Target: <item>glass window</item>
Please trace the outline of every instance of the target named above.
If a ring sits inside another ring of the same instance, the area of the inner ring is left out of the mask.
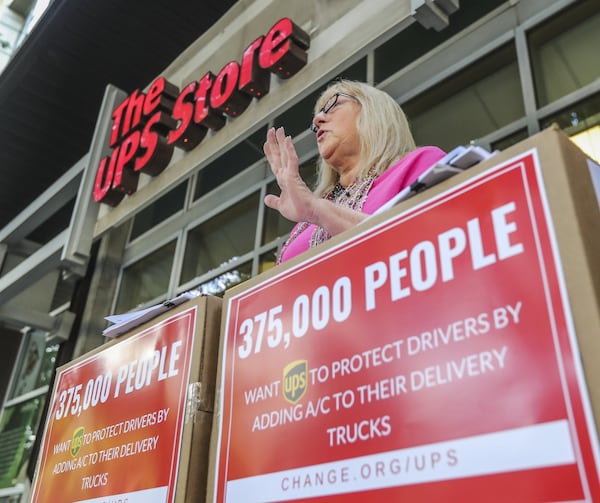
[[[289,233],[295,224],[295,223],[286,219],[277,211],[265,206],[263,232],[261,244],[265,244]],[[317,158],[315,157],[304,163],[300,167],[300,174],[302,178],[309,187],[314,187],[317,179],[316,169],[315,165]],[[267,187],[267,193],[279,195],[280,191],[279,187],[274,180]]]
[[[259,274],[269,270],[270,269],[275,266],[278,251],[277,249],[273,249],[261,255],[259,261]]]
[[[492,151],[495,150],[499,150],[501,151],[519,142],[528,138],[528,132],[526,129],[522,129],[510,135],[492,143],[491,147]]]
[[[187,181],[180,184],[176,187],[139,212],[134,218],[130,238],[132,240],[144,233],[163,221],[170,216],[183,209],[184,205],[187,186]]]
[[[555,123],[585,152],[598,163],[600,163],[600,94],[597,94],[583,101],[572,105],[560,112],[544,119],[541,124],[544,129]]]
[[[451,14],[449,26],[438,32],[432,29],[426,29],[417,21],[375,50],[375,83],[381,82],[394,73],[434,48],[506,1],[504,0],[478,0],[474,2],[461,2],[459,10]]]
[[[20,371],[15,377],[14,386],[9,395],[10,398],[14,398],[49,384],[54,372],[56,357],[59,348],[58,344],[47,345],[46,340],[46,332],[38,330],[30,331],[25,350],[19,363]]]
[[[600,59],[597,54],[600,43],[600,2],[596,0],[586,0],[579,3],[558,14],[542,25],[531,30],[528,36],[536,92],[539,106],[543,106],[592,82],[600,76]]]
[[[19,495],[0,496],[0,503],[21,503],[21,495],[19,494]]]
[[[208,295],[214,295],[222,297],[226,290],[251,278],[252,266],[252,261],[240,265],[196,287],[201,293]]]
[[[404,110],[409,118],[416,143],[420,145],[433,144],[447,150],[486,135],[524,116],[524,107],[515,52],[513,45],[507,45],[482,59],[459,73],[403,105]]]
[[[4,409],[0,425],[0,488],[12,487],[20,480],[25,480],[25,473],[35,439],[35,433],[38,429],[43,408],[45,404],[46,394]]]
[[[125,312],[139,305],[167,294],[175,249],[175,241],[173,241],[124,269],[117,304],[117,312]]]
[[[0,357],[0,416],[1,414],[2,400],[10,398],[11,389],[8,388],[10,383],[11,377],[15,371],[17,361],[24,337],[22,332],[4,326],[0,326],[0,339],[2,342],[2,353]]]
[[[181,276],[181,283],[187,282],[225,264],[232,259],[251,251],[254,247],[258,215],[259,193],[256,192],[249,196],[207,221],[190,230],[187,235],[187,241]]]
[[[199,171],[194,196],[195,200],[207,194],[264,156],[262,148],[266,137],[266,128],[260,128],[260,129],[238,144],[230,149],[210,164]]]
[[[366,56],[338,74],[336,78],[342,79],[362,81],[366,81],[367,75],[367,61]]]
[[[25,335],[23,351],[15,367],[13,384],[7,395],[7,405],[0,415],[0,488],[8,488],[26,480],[26,472],[47,398],[47,391],[55,371],[57,355],[59,348],[59,344],[47,344],[46,339],[47,333],[40,330],[29,330]]]

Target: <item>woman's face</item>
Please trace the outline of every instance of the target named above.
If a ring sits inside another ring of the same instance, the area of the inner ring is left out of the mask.
[[[360,104],[356,98],[342,93],[335,93],[329,100],[323,108],[313,117],[313,123],[317,130],[316,135],[320,155],[336,170],[347,171],[356,165],[360,151],[359,137],[357,127],[357,120],[360,108]]]

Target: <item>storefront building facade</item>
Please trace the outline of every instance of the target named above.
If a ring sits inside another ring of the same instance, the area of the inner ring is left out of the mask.
[[[314,101],[330,81],[340,77],[369,82],[390,93],[402,106],[410,119],[417,145],[434,144],[446,150],[473,142],[492,150],[503,149],[556,123],[594,159],[600,162],[600,64],[594,50],[600,43],[600,7],[595,0],[487,0],[474,2],[397,0],[289,1],[262,0],[238,3],[214,26],[159,75],[177,88],[174,97],[197,91],[208,71],[221,80],[221,93],[213,93],[213,100],[223,97],[233,77],[226,68],[243,73],[246,54],[265,52],[272,57],[267,91],[249,98],[235,117],[228,115],[219,130],[207,132],[193,147],[175,147],[166,165],[152,174],[141,174],[132,192],[107,205],[100,187],[109,182],[109,174],[97,175],[103,160],[106,170],[116,146],[127,148],[110,137],[115,126],[113,110],[131,96],[109,86],[99,117],[95,142],[89,153],[17,221],[1,231],[2,244],[16,240],[19,230],[67,190],[76,201],[68,228],[24,259],[15,260],[6,245],[0,288],[0,314],[9,331],[20,333],[13,346],[14,362],[8,372],[0,425],[0,502],[25,501],[36,451],[36,433],[42,423],[55,367],[103,344],[104,316],[146,307],[195,288],[211,296],[273,267],[277,253],[293,225],[262,204],[265,194],[278,191],[262,152],[266,130],[273,126],[284,126],[295,142],[307,183],[314,181],[315,137],[309,129]],[[277,74],[278,53],[293,37],[290,59],[281,60],[291,75]],[[30,320],[14,319],[15,308],[47,315]],[[139,83],[147,97],[153,97],[152,83]]]

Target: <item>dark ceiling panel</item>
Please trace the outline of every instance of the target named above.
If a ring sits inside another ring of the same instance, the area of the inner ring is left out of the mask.
[[[138,88],[143,88],[158,75],[185,49],[217,21],[236,1],[228,0],[54,0],[43,17],[0,76],[0,229],[4,226],[83,156],[89,149],[97,116],[107,84],[112,84],[129,93]]]

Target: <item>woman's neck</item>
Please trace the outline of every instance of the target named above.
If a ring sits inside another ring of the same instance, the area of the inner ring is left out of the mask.
[[[359,171],[357,163],[353,163],[352,166],[348,166],[347,168],[340,168],[335,170],[339,173],[338,179],[338,183],[342,185],[343,187],[347,187],[353,183],[358,177]]]

